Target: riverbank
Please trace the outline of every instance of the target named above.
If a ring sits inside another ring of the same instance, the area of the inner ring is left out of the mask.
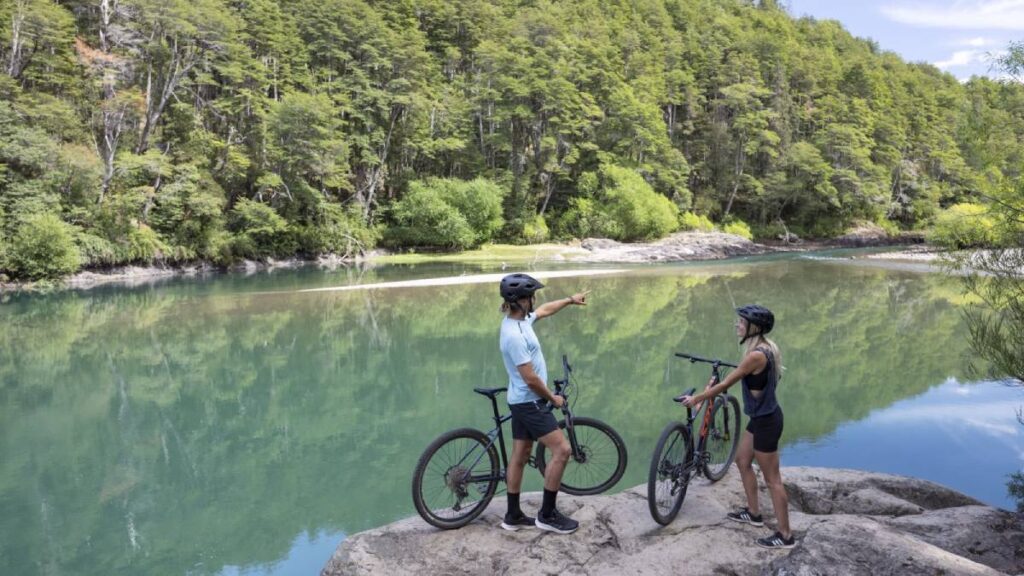
[[[782,551],[766,550],[753,545],[754,538],[769,534],[776,524],[764,485],[759,485],[767,527],[757,528],[725,520],[726,512],[744,504],[739,476],[735,469],[716,485],[701,479],[692,482],[681,512],[672,524],[661,528],[648,515],[645,485],[613,495],[590,497],[560,496],[560,508],[581,522],[581,530],[570,536],[558,536],[532,529],[509,533],[498,527],[506,503],[499,495],[480,518],[458,531],[439,531],[416,517],[354,535],[342,542],[320,576],[387,574],[475,574],[533,573],[607,575],[729,574],[748,575],[848,575],[1019,574],[1024,572],[1024,533],[1020,515],[984,505],[970,497],[931,482],[906,477],[839,469],[792,467],[782,469],[791,509],[791,522],[799,543],[794,549]],[[539,505],[539,494],[523,494],[524,509],[532,513]]]
[[[868,239],[863,235],[850,235],[827,242],[813,242],[766,244],[754,242],[740,236],[718,232],[680,232],[650,243],[622,243],[607,239],[590,239],[560,244],[553,243],[530,245],[490,245],[474,250],[455,253],[391,253],[381,250],[374,250],[354,258],[342,258],[332,255],[307,260],[296,258],[261,261],[246,260],[229,267],[217,267],[205,262],[181,266],[131,266],[108,269],[82,271],[64,280],[33,283],[4,281],[0,277],[0,292],[64,289],[84,290],[103,285],[114,284],[130,287],[149,284],[176,277],[201,277],[226,271],[242,272],[248,274],[278,269],[314,266],[331,269],[340,267],[403,264],[407,265],[436,262],[489,263],[505,267],[531,265],[546,262],[608,263],[648,263],[717,260],[779,252],[804,252],[822,249],[884,245],[883,238],[876,236]],[[892,242],[903,242],[895,237]]]

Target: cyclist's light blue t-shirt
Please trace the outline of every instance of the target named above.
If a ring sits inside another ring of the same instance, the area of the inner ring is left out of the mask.
[[[537,318],[535,314],[531,313],[523,320],[516,320],[506,317],[501,324],[499,343],[505,367],[509,375],[509,381],[507,397],[508,404],[517,404],[536,401],[542,398],[531,390],[519,373],[517,367],[528,362],[532,364],[533,370],[542,381],[547,383],[546,365],[539,341],[532,327]]]

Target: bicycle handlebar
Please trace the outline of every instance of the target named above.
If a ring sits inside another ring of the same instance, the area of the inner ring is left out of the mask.
[[[725,366],[735,368],[737,367],[737,365],[729,363],[716,359],[709,359],[684,353],[675,353],[675,356],[687,359],[692,363],[701,362],[721,366]]]

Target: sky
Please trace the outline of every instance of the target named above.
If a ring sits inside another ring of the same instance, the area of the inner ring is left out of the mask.
[[[782,0],[792,15],[837,20],[855,36],[872,39],[884,50],[892,51],[911,62],[928,62],[964,81],[974,75],[998,76],[990,67],[989,56],[1003,51],[1010,41],[1024,40],[1024,0]]]

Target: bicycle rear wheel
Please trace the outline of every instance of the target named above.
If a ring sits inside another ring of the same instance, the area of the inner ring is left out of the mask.
[[[481,431],[469,427],[447,432],[433,441],[421,455],[415,469],[412,485],[412,494],[415,507],[420,516],[431,525],[443,529],[452,529],[464,526],[478,516],[486,507],[495,494],[500,472],[497,450],[489,437]]]
[[[668,525],[678,513],[684,500],[692,472],[693,450],[689,429],[681,422],[672,422],[665,427],[657,443],[651,462],[648,483],[648,499],[649,509],[653,519],[661,525]]]
[[[627,466],[627,451],[623,440],[615,430],[600,420],[584,417],[573,417],[573,428],[580,454],[579,457],[571,456],[564,471],[560,491],[574,495],[592,495],[601,493],[609,489],[620,480]],[[546,447],[538,442],[535,454],[535,463],[543,476],[547,465]],[[564,419],[558,423],[561,430],[566,430],[566,422]]]
[[[735,458],[740,436],[740,411],[737,399],[730,395],[723,395],[716,399],[711,409],[711,419],[706,436],[700,440],[699,452],[704,456],[702,464],[704,474],[711,481],[717,481],[724,477]]]

